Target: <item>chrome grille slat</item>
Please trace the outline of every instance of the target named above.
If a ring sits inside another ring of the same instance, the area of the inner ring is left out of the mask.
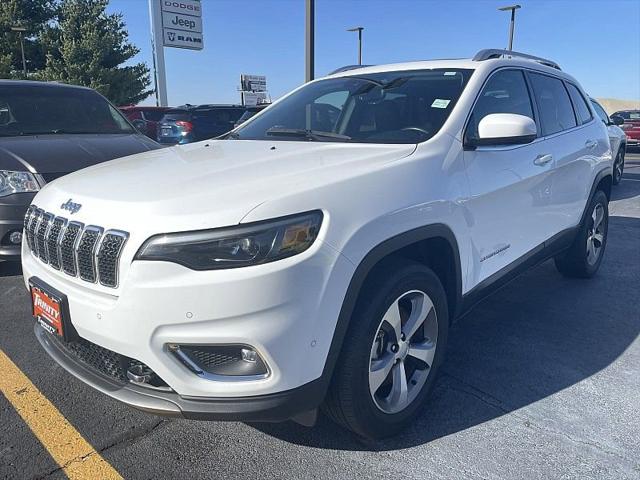
[[[95,226],[87,226],[84,230],[80,238],[76,251],[78,270],[80,278],[86,281],[94,283],[97,281],[96,264],[96,260],[95,256],[98,243],[102,235],[103,228]]]
[[[119,262],[121,253],[128,238],[128,233],[117,230],[108,230],[104,235],[97,251],[97,265],[99,284],[109,287],[116,288],[119,282],[118,276]]]
[[[57,217],[53,220],[47,239],[47,247],[49,258],[49,265],[55,269],[60,270],[61,266],[59,243],[61,236],[67,221],[64,217]]]
[[[29,246],[33,253],[37,256],[37,251],[36,232],[40,219],[43,213],[42,209],[35,208],[32,213],[28,228],[28,232]]]
[[[60,270],[66,274],[80,279],[87,282],[95,283],[112,288],[117,288],[119,281],[119,273],[120,257],[129,236],[127,232],[119,230],[105,230],[101,227],[93,225],[85,226],[82,222],[70,221],[63,217],[58,217],[35,206],[31,205],[27,210],[24,221],[24,227],[27,243],[34,256],[55,269]]]
[[[45,263],[49,263],[49,258],[47,250],[47,234],[54,216],[49,213],[44,213],[41,218],[36,231],[36,239],[38,254],[41,260]]]

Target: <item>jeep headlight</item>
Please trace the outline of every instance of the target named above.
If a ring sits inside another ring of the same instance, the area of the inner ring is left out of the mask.
[[[307,250],[314,242],[318,234],[323,216],[319,210],[307,213],[233,227],[198,231],[162,234],[151,237],[142,245],[135,258],[141,260],[154,260],[174,262],[195,270],[229,269],[262,264],[293,256]]]
[[[37,192],[39,189],[39,185],[34,176],[34,175],[28,172],[18,172],[14,171],[0,170],[0,197],[7,196],[16,193]]]

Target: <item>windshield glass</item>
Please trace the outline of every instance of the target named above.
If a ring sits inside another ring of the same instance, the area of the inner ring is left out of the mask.
[[[97,93],[90,90],[41,86],[0,86],[0,136],[34,135],[39,134],[106,134],[133,133],[134,131],[122,114]]]
[[[328,79],[310,83],[266,110],[263,114],[224,137],[229,139],[334,141],[364,143],[417,143],[425,141],[437,133],[446,120],[467,83],[473,70],[451,69],[388,72]]]

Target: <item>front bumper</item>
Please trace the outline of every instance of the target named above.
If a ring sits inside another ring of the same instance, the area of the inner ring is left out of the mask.
[[[155,390],[131,384],[123,385],[110,379],[106,375],[101,375],[60,348],[58,342],[54,341],[49,333],[36,323],[34,329],[35,335],[47,353],[66,370],[82,381],[99,391],[134,408],[151,413],[166,416],[202,420],[230,420],[278,422],[302,416],[318,407],[323,398],[326,385],[319,379],[292,390],[269,395],[229,398],[179,396],[176,392]]]
[[[27,209],[34,197],[36,193],[19,193],[10,195],[4,197],[0,197],[0,261],[4,260],[8,260],[12,261],[20,259],[20,245],[10,244],[9,237],[11,233],[17,231],[22,231],[23,227],[24,218]]]
[[[344,295],[353,272],[353,265],[332,248],[319,241],[301,255],[264,265],[228,270],[196,272],[176,264],[157,261],[134,261],[125,266],[121,286],[112,293],[54,270],[40,261],[23,245],[22,263],[25,281],[34,276],[67,296],[71,323],[81,338],[117,354],[140,361],[153,370],[170,388],[171,392],[149,392],[147,388],[134,385],[110,387],[67,361],[45,342],[44,346],[54,358],[72,373],[101,391],[135,407],[170,414],[193,416],[202,415],[208,418],[222,418],[226,412],[233,418],[246,410],[249,419],[262,417],[277,420],[283,416],[280,409],[289,410],[289,397],[300,404],[285,415],[289,418],[310,405],[301,399],[298,389],[311,390],[316,403],[321,403],[323,395],[316,392],[315,386],[321,379]],[[168,350],[173,345],[247,345],[255,349],[268,367],[268,377],[256,379],[229,377],[209,378],[195,375]]]

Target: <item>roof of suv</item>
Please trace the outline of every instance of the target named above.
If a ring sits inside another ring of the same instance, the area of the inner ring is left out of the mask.
[[[456,59],[440,59],[421,61],[415,61],[382,65],[358,66],[349,66],[338,69],[327,76],[334,78],[361,74],[380,73],[391,71],[398,71],[423,70],[439,68],[466,69],[471,69],[475,70],[484,69],[492,70],[500,66],[515,66],[532,68],[569,79],[573,78],[561,70],[555,62],[543,58],[525,54],[500,50],[482,50],[472,58]]]
[[[34,81],[32,80],[6,80],[0,79],[0,86],[14,86],[42,88],[55,88],[74,89],[89,90],[93,91],[93,89],[84,86],[74,85],[57,82]]]

